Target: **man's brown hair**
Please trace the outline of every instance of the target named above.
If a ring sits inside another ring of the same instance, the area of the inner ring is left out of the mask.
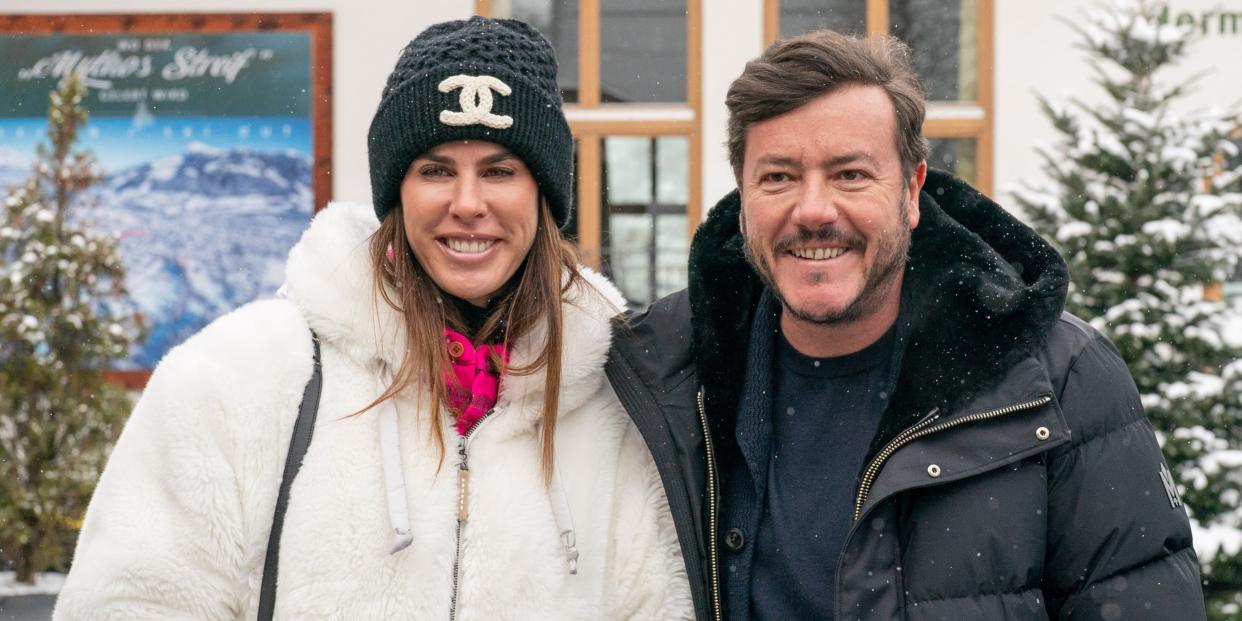
[[[925,91],[911,64],[911,50],[905,43],[893,37],[864,38],[845,35],[829,30],[820,30],[799,36],[777,41],[767,48],[760,57],[747,63],[743,72],[731,85],[727,93],[729,158],[736,177],[740,178],[745,154],[747,130],[754,124],[792,111],[820,96],[849,85],[872,85],[882,87],[895,108],[897,146],[904,176],[909,176],[928,155],[929,145],[921,130],[925,116]]]

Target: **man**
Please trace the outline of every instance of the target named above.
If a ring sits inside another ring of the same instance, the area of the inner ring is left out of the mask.
[[[966,183],[925,166],[924,97],[905,46],[894,40],[853,38],[825,31],[778,42],[749,65],[729,90],[729,150],[738,188],[713,209],[691,245],[689,290],[660,301],[619,330],[608,374],[654,454],[672,507],[700,617],[720,619],[1203,619],[1205,612],[1187,517],[1175,492],[1161,482],[1166,466],[1128,370],[1107,338],[1062,310],[1068,282],[1065,264],[1045,241]]]

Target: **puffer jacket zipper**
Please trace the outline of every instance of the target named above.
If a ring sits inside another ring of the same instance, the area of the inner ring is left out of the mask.
[[[460,578],[460,566],[462,551],[463,532],[468,518],[469,484],[468,448],[470,441],[484,422],[493,417],[494,409],[489,411],[469,428],[466,433],[459,436],[458,447],[458,499],[455,541],[455,553],[452,569],[452,590],[450,608],[450,620],[455,621],[457,615]]]
[[[868,498],[871,486],[883,465],[892,454],[909,442],[923,437],[965,424],[999,417],[1045,405],[1051,401],[1051,396],[1045,395],[1032,400],[953,419],[933,426],[928,427],[941,417],[935,410],[920,422],[904,431],[887,444],[876,456],[866,470],[858,489],[853,516],[855,522],[860,518],[862,508]]]
[[[720,598],[719,567],[718,553],[716,541],[718,529],[716,467],[711,432],[705,412],[705,389],[701,386],[697,396],[698,409],[703,430],[707,464],[707,480],[708,486],[707,497],[709,521],[708,546],[712,613],[715,621],[721,621],[722,615]]]
[[[961,417],[935,424],[941,417],[938,408],[931,411],[917,423],[903,431],[885,445],[867,467],[858,489],[853,516],[853,523],[844,541],[841,553],[837,560],[835,594],[836,619],[844,619],[840,589],[840,579],[845,553],[862,519],[862,509],[870,493],[871,487],[886,461],[899,449],[914,440],[965,424],[996,418],[1043,406],[1052,401],[1051,395],[1044,395],[1031,400]]]

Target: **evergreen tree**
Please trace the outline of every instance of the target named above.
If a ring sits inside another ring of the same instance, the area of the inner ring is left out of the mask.
[[[1027,181],[1014,194],[1034,226],[1059,246],[1068,263],[1072,282],[1067,309],[1085,318],[1112,339],[1132,372],[1193,524],[1210,615],[1216,619],[1235,618],[1242,604],[1242,515],[1242,365],[1235,362],[1241,343],[1228,341],[1241,325],[1238,308],[1214,293],[1237,269],[1242,250],[1242,167],[1230,169],[1224,162],[1237,151],[1227,137],[1242,121],[1235,111],[1178,112],[1191,83],[1170,83],[1160,72],[1183,58],[1192,32],[1161,22],[1162,5],[1134,0],[1117,2],[1091,12],[1075,28],[1105,98],[1099,103],[1072,102],[1066,106],[1041,98],[1042,109],[1057,131],[1057,144],[1041,151],[1047,181]]]
[[[92,154],[75,149],[75,143],[88,115],[82,103],[86,88],[77,77],[66,79],[50,96],[47,143],[38,146],[38,159],[30,179],[4,200],[0,230],[0,554],[15,562],[18,582],[33,583],[36,571],[61,566],[108,452],[131,405],[123,390],[102,380],[111,361],[125,355],[134,339],[141,335],[141,323],[124,302],[123,273],[114,241],[88,231],[71,209],[86,208],[81,192],[100,178]]]

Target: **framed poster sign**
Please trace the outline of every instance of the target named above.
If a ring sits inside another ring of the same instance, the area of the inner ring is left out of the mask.
[[[0,129],[0,187],[23,182],[34,163],[36,144],[46,140],[48,94],[69,73],[81,75],[89,90],[84,103],[90,114],[78,146],[95,154],[104,178],[79,196],[70,216],[117,239],[132,302],[148,323],[149,335],[118,365],[118,378],[137,386],[165,352],[225,312],[254,299],[272,295],[283,281],[285,257],[313,214],[329,199],[331,155],[331,14],[22,15],[0,16]]]

